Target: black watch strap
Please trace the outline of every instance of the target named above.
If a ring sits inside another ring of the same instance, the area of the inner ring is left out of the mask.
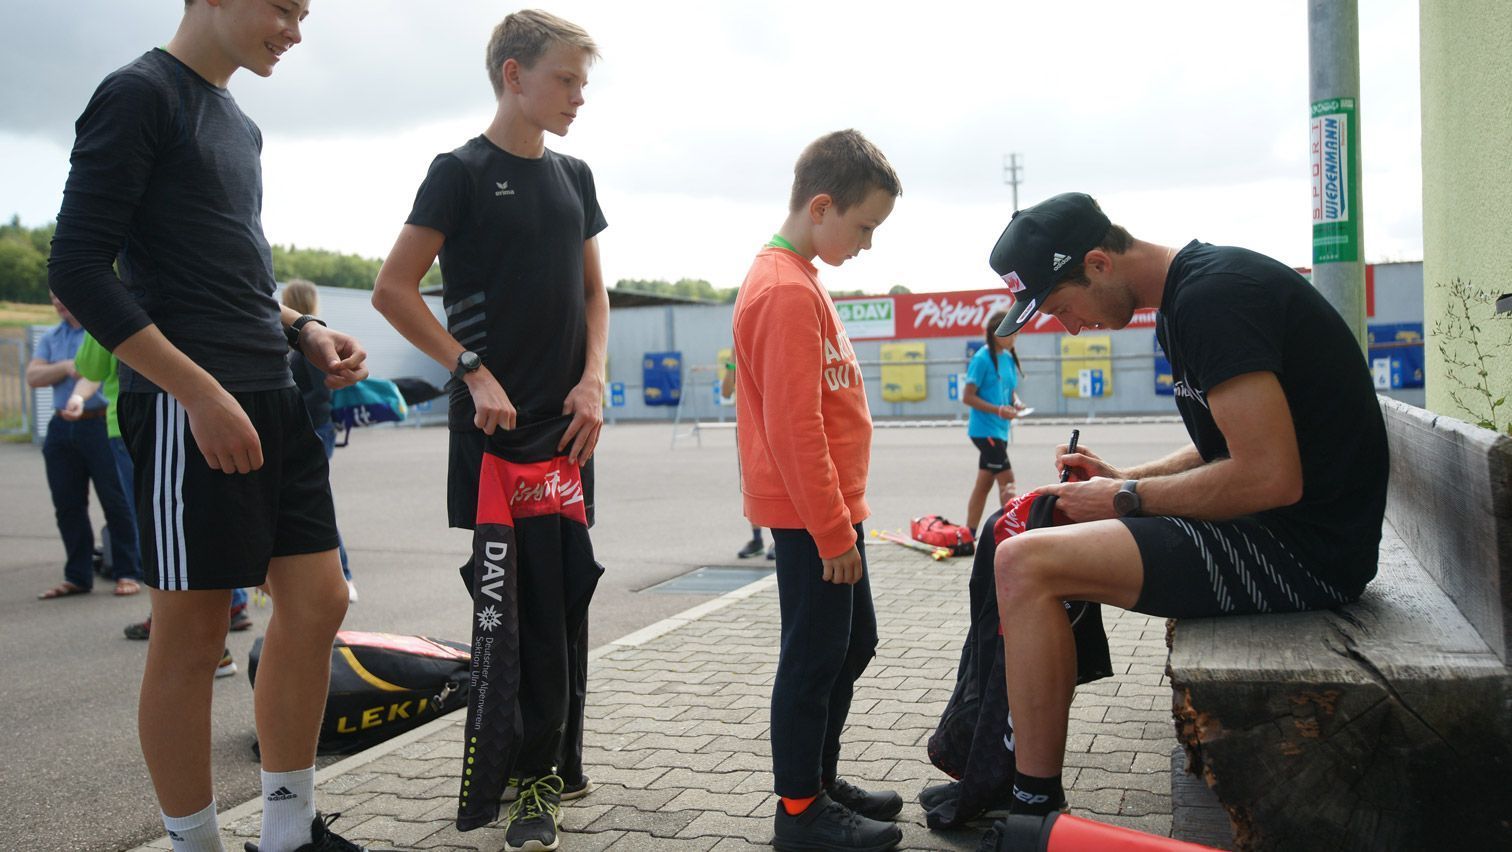
[[[1121,517],[1141,516],[1142,501],[1137,492],[1138,479],[1127,479],[1122,485],[1119,490],[1114,496],[1114,508],[1117,515]]]
[[[299,317],[289,326],[285,328],[286,339],[291,349],[298,351],[300,347],[300,337],[302,330],[307,323],[314,322],[326,328],[327,324],[322,320],[312,315],[304,314]]]

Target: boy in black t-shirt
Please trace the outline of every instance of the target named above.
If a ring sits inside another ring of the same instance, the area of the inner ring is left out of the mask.
[[[284,359],[291,345],[321,367],[334,388],[363,379],[365,355],[354,340],[275,302],[271,253],[261,228],[261,134],[224,87],[240,67],[267,77],[285,52],[298,42],[309,0],[194,0],[167,48],[153,50],[105,78],[81,116],[49,265],[50,285],[89,331],[120,360],[119,422],[133,460],[143,563],[152,592],[153,623],[139,706],[140,741],[174,851],[221,852],[210,759],[212,679],[224,648],[231,589],[267,584],[278,606],[268,624],[254,698],[263,772],[261,852],[352,850],[313,810],[315,745],[328,689],[331,642],[347,610],[326,461]]]
[[[411,212],[377,278],[372,303],[410,342],[450,370],[448,513],[451,527],[474,529],[485,435],[571,415],[557,449],[582,466],[589,522],[592,518],[591,459],[601,429],[608,314],[596,236],[606,226],[588,165],[545,148],[545,132],[563,137],[583,104],[589,66],[599,53],[591,37],[576,25],[538,10],[512,13],[495,29],[487,50],[487,70],[497,97],[496,114],[484,133],[434,160]],[[505,848],[555,848],[557,802],[587,792],[577,736],[561,734],[581,712],[581,684],[586,675],[586,623],[566,624],[565,606],[520,608],[521,705],[526,737],[518,761],[518,800],[510,812]],[[419,294],[419,282],[439,255],[447,326],[438,323]],[[521,565],[521,584],[530,584],[529,566]]]
[[[1061,602],[1070,599],[1095,601],[1154,615],[1176,617],[1295,611],[1330,607],[1355,600],[1375,574],[1389,465],[1384,424],[1362,350],[1340,316],[1306,280],[1283,264],[1253,252],[1194,241],[1179,249],[1140,241],[1112,224],[1088,195],[1067,192],[1015,214],[993,250],[990,263],[1017,297],[997,335],[1012,334],[1039,313],[1055,317],[1073,335],[1087,328],[1125,328],[1139,308],[1158,308],[1158,335],[1176,377],[1176,402],[1193,443],[1163,459],[1130,468],[1114,467],[1084,446],[1058,449],[1057,464],[1077,481],[1041,487],[1076,524],[1029,531],[1006,541],[995,553],[996,581],[1008,660],[1006,675],[1016,749],[1015,812],[1045,813],[1065,804],[1060,776],[1075,669],[1073,638]]]

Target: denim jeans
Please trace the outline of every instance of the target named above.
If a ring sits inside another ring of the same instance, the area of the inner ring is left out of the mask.
[[[106,419],[99,418],[70,422],[56,415],[49,423],[43,446],[43,456],[57,524],[66,551],[65,580],[86,590],[93,585],[92,559],[95,540],[88,509],[89,485],[93,482],[110,531],[112,566],[115,579],[140,579],[142,575],[138,545],[138,531],[132,503],[123,485],[116,452],[108,439]]]
[[[335,443],[335,428],[332,422],[328,421],[315,429],[316,434],[322,441],[327,459],[330,460],[334,453]],[[353,578],[348,564],[348,556],[343,542],[339,541],[338,546],[340,562],[345,579],[349,581]]]

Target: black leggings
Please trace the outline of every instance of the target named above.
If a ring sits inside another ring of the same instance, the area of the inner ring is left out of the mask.
[[[792,799],[813,796],[836,777],[841,735],[851,703],[854,684],[875,654],[878,638],[869,578],[866,572],[854,586],[824,582],[823,567],[815,542],[805,530],[773,529],[781,618],[781,650],[772,694],[771,737],[775,793]],[[857,546],[865,569],[864,535],[857,524]]]

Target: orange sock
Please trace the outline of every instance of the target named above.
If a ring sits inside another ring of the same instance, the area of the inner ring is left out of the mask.
[[[817,796],[801,798],[780,797],[786,812],[791,816],[795,816],[802,813],[816,800]]]

